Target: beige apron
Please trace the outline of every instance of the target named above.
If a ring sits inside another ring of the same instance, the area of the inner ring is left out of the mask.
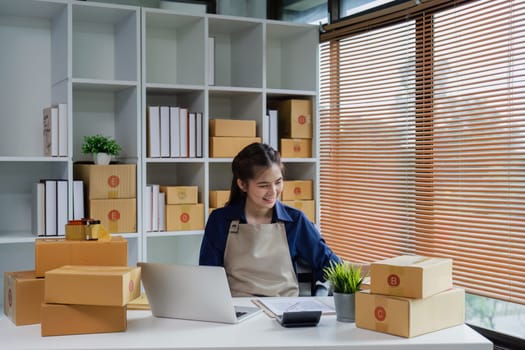
[[[286,236],[285,228],[283,223],[263,224],[240,224],[238,220],[234,220],[230,225],[224,256],[224,266],[227,274],[231,292],[233,296],[298,296],[299,291],[297,279],[293,268]]]

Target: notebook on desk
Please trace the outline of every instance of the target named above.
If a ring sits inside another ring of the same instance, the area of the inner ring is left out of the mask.
[[[234,305],[224,268],[215,266],[178,265],[140,262],[136,264],[141,267],[142,282],[151,307],[152,314],[157,317],[173,318],[225,323],[237,323],[253,316],[262,310],[256,307]]]

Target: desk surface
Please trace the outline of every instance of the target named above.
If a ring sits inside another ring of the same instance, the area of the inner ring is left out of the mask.
[[[356,328],[354,323],[337,322],[335,315],[323,315],[318,327],[298,328],[283,328],[273,319],[262,313],[240,323],[232,325],[215,323],[155,318],[150,311],[129,310],[127,332],[66,336],[40,337],[40,325],[16,326],[2,314],[0,321],[0,343],[2,348],[11,350],[30,349],[46,350],[65,349],[77,350],[84,349],[179,349],[248,349],[252,350],[273,349],[355,349],[374,350],[386,348],[390,350],[420,349],[433,350],[443,349],[482,350],[492,350],[492,343],[467,326],[462,325],[408,339],[382,333]],[[251,304],[247,298],[236,298],[236,304],[243,305]]]

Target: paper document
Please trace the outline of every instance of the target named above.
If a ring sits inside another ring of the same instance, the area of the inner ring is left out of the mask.
[[[316,311],[320,310],[324,314],[335,314],[335,310],[333,306],[327,304],[314,297],[274,297],[270,298],[251,299],[253,303],[264,310],[270,317],[281,316],[284,312],[301,311]]]

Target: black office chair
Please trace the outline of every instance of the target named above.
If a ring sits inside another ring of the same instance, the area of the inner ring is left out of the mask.
[[[330,295],[330,290],[328,282],[321,282],[315,279],[311,268],[309,264],[303,260],[299,258],[296,262],[297,268],[297,274],[299,286],[299,296],[326,296]]]

